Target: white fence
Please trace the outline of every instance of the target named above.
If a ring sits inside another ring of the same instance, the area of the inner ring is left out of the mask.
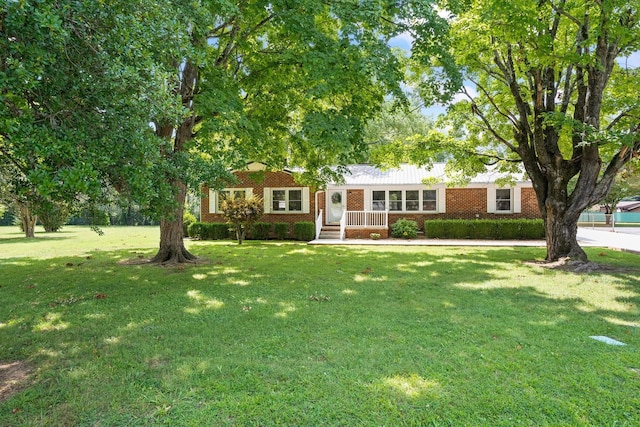
[[[346,211],[346,228],[368,228],[375,227],[384,228],[388,226],[388,211]]]
[[[611,214],[607,214],[600,212],[583,212],[578,220],[579,224],[596,226],[609,225],[613,227],[617,225],[621,226],[626,224],[629,225],[640,225],[640,213],[618,212]]]

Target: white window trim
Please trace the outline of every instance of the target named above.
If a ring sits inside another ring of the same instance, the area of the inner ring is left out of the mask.
[[[284,215],[299,214],[308,214],[310,211],[310,192],[308,187],[265,187],[263,191],[264,211],[265,214],[280,214]],[[283,211],[272,211],[272,198],[273,192],[278,190],[285,190],[285,203],[286,209]],[[289,211],[289,191],[293,191],[301,191],[302,196],[301,211]]]
[[[245,191],[245,198],[251,198],[253,195],[253,188],[250,187],[246,188],[224,188],[216,191],[209,189],[209,213],[222,213],[218,208],[219,192],[223,192],[228,191],[228,192],[237,191]]]
[[[430,187],[411,185],[413,186],[404,186],[374,187],[370,188],[365,191],[365,205],[367,209],[373,211],[373,191],[385,191],[385,209],[391,213],[412,214],[436,214],[446,212],[446,188],[443,186],[434,186]],[[436,210],[423,210],[423,190],[436,190]],[[390,191],[402,191],[402,210],[389,210],[390,205],[389,194]],[[407,210],[406,205],[407,201],[406,194],[407,191],[418,191],[419,197],[418,201],[419,205],[419,210]]]
[[[487,188],[487,213],[505,214],[521,213],[522,198],[521,193],[521,187],[519,186],[507,188],[503,187],[492,186]],[[510,210],[497,210],[497,190],[510,190]]]

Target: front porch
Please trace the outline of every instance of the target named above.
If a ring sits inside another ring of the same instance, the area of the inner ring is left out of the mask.
[[[334,239],[343,240],[347,238],[352,239],[358,239],[369,238],[371,233],[375,233],[380,234],[380,238],[385,239],[389,237],[389,215],[388,211],[353,211],[343,210],[340,218],[337,223],[325,223],[323,210],[321,209],[316,220],[316,240],[321,239]]]

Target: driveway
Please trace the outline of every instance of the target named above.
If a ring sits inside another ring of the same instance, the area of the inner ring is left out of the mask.
[[[581,245],[590,246],[599,246],[620,249],[628,251],[640,253],[640,227],[616,227],[615,232],[607,228],[598,228],[578,227],[578,240]]]

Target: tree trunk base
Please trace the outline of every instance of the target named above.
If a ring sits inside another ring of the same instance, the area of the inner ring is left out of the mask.
[[[191,254],[184,246],[178,250],[172,250],[169,248],[160,249],[158,253],[154,257],[149,260],[150,263],[155,264],[167,265],[172,264],[194,263],[199,259],[195,255]]]

